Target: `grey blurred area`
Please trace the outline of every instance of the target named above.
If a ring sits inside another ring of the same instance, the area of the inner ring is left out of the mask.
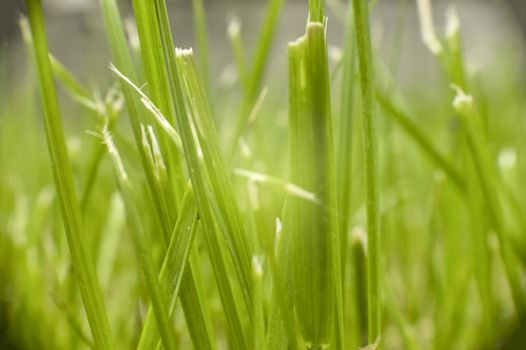
[[[110,58],[99,10],[99,0],[43,0],[46,16],[51,51],[82,79],[94,84],[108,79],[107,68]],[[432,0],[438,29],[443,30],[445,26],[445,14],[448,7],[452,5],[458,10],[469,56],[481,62],[492,53],[514,51],[523,57],[526,29],[526,0]],[[414,0],[379,0],[372,13],[373,32],[379,53],[387,56],[397,44],[400,52],[399,63],[399,74],[405,78],[418,77],[418,71],[428,71],[431,59],[420,41],[419,27]],[[242,22],[242,37],[249,53],[258,34],[259,26],[263,17],[267,0],[205,0],[208,30],[210,44],[209,57],[213,79],[218,79],[232,61],[229,43],[226,34],[228,23],[235,16]],[[17,27],[18,17],[25,11],[23,0],[0,0],[0,53],[7,62],[9,74],[22,71],[26,57]],[[306,19],[308,0],[285,0],[285,5],[277,32],[270,68],[274,76],[284,76],[276,73],[286,72],[286,44],[303,33]],[[194,36],[191,0],[167,0],[176,43],[180,47],[193,46]],[[329,11],[329,44],[341,47],[343,32],[341,21],[342,11]],[[120,7],[125,17],[132,18],[131,0],[120,0]],[[346,4],[347,0],[334,0],[333,3]]]

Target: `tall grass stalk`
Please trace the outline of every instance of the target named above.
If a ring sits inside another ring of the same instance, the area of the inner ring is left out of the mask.
[[[113,349],[112,336],[104,302],[94,265],[86,251],[84,242],[85,236],[84,227],[70,163],[67,153],[64,135],[48,51],[48,47],[42,5],[40,0],[27,0],[28,15],[33,39],[35,56],[45,121],[46,135],[57,192],[75,274],[93,336],[95,347],[102,349]]]
[[[362,102],[364,153],[366,181],[367,235],[367,247],[368,319],[368,336],[370,344],[374,342],[381,336],[382,309],[380,275],[380,239],[379,216],[379,203],[376,134],[376,125],[374,113],[374,87],[373,64],[369,18],[369,5],[367,0],[352,0],[353,4],[359,63],[359,67],[362,95]]]

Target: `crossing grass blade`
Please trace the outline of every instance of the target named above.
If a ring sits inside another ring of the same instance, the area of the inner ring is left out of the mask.
[[[88,257],[83,242],[85,236],[79,203],[77,197],[70,163],[68,158],[59,108],[48,51],[48,47],[42,5],[40,0],[27,0],[28,16],[32,34],[41,95],[45,122],[46,134],[56,187],[64,225],[69,245],[73,267],[91,329],[95,346],[101,349],[113,349],[112,336],[102,294],[93,263]]]
[[[144,121],[144,107],[135,94],[134,87],[126,83],[121,85],[136,145],[139,152],[142,167],[154,207],[154,212],[161,231],[161,237],[160,241],[167,245],[170,239],[175,218],[171,215],[167,217],[162,215],[163,211],[163,194],[158,191],[159,186],[156,181],[155,175],[148,165],[149,161],[142,145],[141,125]],[[126,76],[131,81],[135,81],[137,75],[130,52],[127,45],[122,22],[117,5],[114,0],[100,0],[109,42],[116,65]],[[195,280],[194,268],[190,266],[184,274],[181,289],[181,302],[189,328],[198,334],[208,334],[210,316],[204,303],[201,308],[195,306],[195,301],[199,299],[198,293],[201,282]],[[139,16],[153,16],[147,12],[140,12]],[[179,183],[181,191],[185,182]],[[176,151],[169,152],[170,156],[174,155]],[[171,208],[171,213],[175,213],[175,208]],[[146,32],[149,28],[141,28]],[[161,50],[159,46],[153,49]],[[164,210],[165,215],[169,214]],[[147,25],[155,25],[151,23]]]
[[[107,127],[102,130],[102,138],[113,165],[117,183],[126,208],[128,221],[137,258],[142,275],[152,303],[157,324],[163,343],[165,349],[174,349],[177,347],[175,331],[170,319],[168,309],[169,309],[168,300],[166,294],[162,293],[160,284],[152,259],[148,240],[141,221],[139,213],[134,201],[133,194],[133,188],[121,158],[111,136],[110,132]]]
[[[181,283],[184,277],[189,275],[184,272],[189,262],[191,249],[198,225],[197,212],[194,195],[191,186],[188,186],[170,244],[166,252],[165,259],[162,266],[159,278],[164,293],[170,300],[171,310],[173,308],[180,290]],[[156,347],[158,339],[157,330],[154,326],[154,311],[151,307],[147,313],[139,342],[138,349],[150,349]],[[199,328],[190,329],[193,342],[198,349],[216,349],[214,336],[211,330],[210,319],[205,317],[201,322],[207,325],[205,334],[199,332]],[[200,297],[193,280],[187,277],[187,288],[190,288],[195,292],[190,294],[197,296],[191,306],[195,308],[205,308],[206,302]],[[201,314],[208,313],[205,309],[200,312],[188,313],[193,317],[200,317]],[[195,265],[192,270],[197,272],[198,268]]]

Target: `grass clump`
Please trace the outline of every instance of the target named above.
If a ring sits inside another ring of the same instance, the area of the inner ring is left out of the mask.
[[[460,349],[511,348],[524,313],[525,207],[520,180],[526,172],[521,155],[526,151],[522,121],[524,82],[495,78],[516,75],[514,64],[483,68],[476,77],[466,66],[459,19],[450,11],[448,29],[443,37],[435,30],[429,1],[417,0],[423,39],[442,72],[430,97],[405,86],[397,79],[396,50],[388,61],[376,53],[369,17],[376,1],[314,1],[304,2],[305,32],[298,40],[278,31],[285,1],[269,0],[249,55],[240,19],[234,18],[224,32],[238,77],[230,86],[218,86],[208,30],[206,1],[191,0],[197,51],[177,48],[178,26],[171,27],[166,0],[131,0],[132,20],[124,21],[117,0],[100,0],[101,18],[112,61],[103,67],[111,84],[102,92],[89,86],[48,50],[42,0],[26,0],[29,18],[19,21],[36,73],[14,89],[0,105],[0,348],[85,349],[339,349]],[[289,47],[276,47],[286,58],[287,76],[275,77],[272,49],[277,32],[287,37]],[[327,33],[345,28],[341,49],[334,49]],[[31,87],[36,80],[42,103],[44,129],[35,120],[42,114]],[[42,146],[47,141],[50,157],[28,150],[31,144]],[[393,40],[401,42],[403,18]],[[138,37],[126,36],[134,25]]]

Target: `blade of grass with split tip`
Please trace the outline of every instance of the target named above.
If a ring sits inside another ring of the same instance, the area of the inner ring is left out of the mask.
[[[343,337],[343,311],[340,252],[337,221],[336,179],[334,158],[329,79],[325,23],[311,22],[307,25],[306,35],[295,42],[289,44],[289,85],[290,97],[289,128],[290,156],[290,181],[315,194],[319,202],[316,204],[292,197],[288,198],[284,224],[285,230],[291,237],[290,250],[291,284],[295,308],[301,331],[308,348],[315,349],[330,345],[336,318],[339,336]],[[338,340],[338,344],[344,344],[343,340]]]
[[[372,50],[369,20],[369,5],[367,0],[352,0],[353,5],[355,29],[359,62],[359,68],[362,96],[363,131],[365,176],[368,244],[367,258],[368,274],[368,331],[369,343],[373,343],[381,334],[381,316],[382,310],[380,276],[380,259],[379,200],[377,167],[376,124],[374,114],[374,86]]]
[[[164,0],[156,0],[156,7],[165,58],[170,80],[173,103],[176,109],[176,123],[180,132],[187,165],[195,191],[200,214],[204,217],[203,225],[208,236],[207,242],[218,284],[220,294],[228,321],[229,331],[227,332],[234,347],[245,348],[247,343],[242,328],[238,306],[228,279],[225,261],[225,253],[220,242],[216,225],[220,225],[221,231],[226,232],[227,241],[242,290],[246,307],[251,318],[252,295],[251,291],[250,250],[232,186],[221,157],[218,140],[208,104],[203,90],[198,80],[192,55],[180,55],[177,63],[166,7]],[[201,150],[209,176],[201,169],[199,153]],[[210,203],[209,183],[212,185],[212,190],[215,195],[215,202]],[[194,128],[200,142],[199,149],[194,140]],[[181,72],[178,70],[181,63],[185,63]],[[217,222],[213,210],[218,210]],[[191,116],[194,120],[188,120],[187,115]]]
[[[243,330],[237,305],[229,280],[225,258],[225,253],[219,239],[214,212],[209,203],[208,181],[200,166],[200,159],[197,146],[193,137],[193,128],[186,117],[187,113],[185,96],[180,81],[181,77],[178,75],[172,38],[164,1],[156,1],[156,7],[157,13],[141,13],[142,16],[158,17],[164,54],[166,59],[173,102],[176,109],[176,116],[178,128],[180,132],[187,164],[196,195],[198,207],[203,221],[204,231],[207,236],[206,241],[212,262],[216,279],[228,322],[228,337],[235,348],[243,349],[247,347],[247,343]],[[246,266],[248,271],[246,280],[251,281],[250,268],[250,257]],[[144,7],[145,10],[151,11],[151,7]],[[235,239],[247,239],[239,236]],[[244,292],[249,291],[245,286]]]
[[[177,67],[184,94],[189,118],[178,118],[183,144],[188,143],[185,149],[189,168],[194,170],[195,177],[191,180],[200,190],[198,197],[198,206],[203,217],[203,225],[208,224],[209,228],[205,227],[205,231],[210,230],[208,241],[210,245],[209,251],[214,267],[220,294],[227,319],[230,334],[229,338],[235,348],[241,348],[247,344],[246,336],[242,329],[239,311],[238,302],[234,297],[232,287],[228,281],[226,266],[223,261],[225,253],[220,244],[218,227],[223,231],[243,294],[248,316],[252,320],[252,292],[250,254],[246,232],[242,223],[232,187],[219,152],[217,137],[212,122],[206,100],[197,79],[192,55],[190,51],[177,51]],[[198,144],[202,152],[204,162],[208,172],[208,178],[205,169],[199,170]],[[216,216],[210,204],[217,206]],[[212,196],[213,202],[209,204],[200,201],[210,202]],[[193,140],[195,131],[197,140]],[[208,195],[207,188],[211,191]]]
[[[115,65],[131,80],[136,80],[136,73],[126,39],[120,14],[115,0],[100,0],[105,27]],[[134,95],[133,88],[126,83],[121,86],[124,97],[126,106],[136,145],[139,152],[141,162],[145,175],[152,201],[155,207],[156,219],[164,232],[171,232],[165,221],[160,217],[161,209],[161,200],[158,192],[155,191],[154,178],[154,174],[148,169],[148,161],[142,146],[142,139],[140,126],[143,121],[143,107],[138,99]]]
[[[149,248],[149,243],[141,221],[140,216],[133,197],[133,188],[117,149],[111,137],[109,129],[102,130],[103,141],[111,158],[119,190],[124,202],[127,214],[127,218],[132,235],[132,239],[140,269],[153,306],[157,326],[165,349],[177,349],[175,330],[168,313],[169,305],[166,295],[162,292],[159,280],[154,266]]]
[[[221,228],[225,231],[227,240],[238,276],[243,289],[246,305],[250,308],[252,299],[251,286],[250,249],[247,234],[237,202],[234,189],[221,154],[218,138],[206,97],[197,77],[193,57],[190,51],[178,51],[177,62],[184,85],[187,97],[192,97],[189,101],[190,115],[193,119],[195,130],[203,155],[204,162],[209,174],[209,180],[216,199],[222,218],[219,222]]]
[[[159,277],[164,294],[170,299],[170,310],[174,308],[182,281],[186,277],[187,288],[190,286],[193,291],[189,296],[196,296],[194,302],[188,307],[201,308],[202,298],[197,297],[198,295],[197,289],[192,278],[187,277],[188,273],[184,273],[189,259],[191,248],[197,229],[197,210],[194,195],[191,187],[189,185],[184,197],[182,207],[176,223],[170,244],[166,252]],[[151,349],[156,347],[159,338],[156,329],[154,326],[154,311],[151,307],[147,313],[139,342],[138,349]],[[210,326],[210,320],[205,318],[199,322],[207,325],[205,334],[199,333],[200,327],[192,327],[189,332],[197,332],[192,335],[192,340],[196,348],[203,349],[215,349],[215,341]],[[191,317],[200,317],[207,310],[201,310],[200,312],[190,313]],[[185,293],[184,288],[180,293]],[[189,298],[182,298],[185,300]]]
[[[203,298],[199,296],[201,285],[194,275],[197,271],[198,265],[194,264],[184,272],[181,290],[181,302],[188,326],[191,331],[192,340],[197,347],[205,349],[214,347],[215,342],[210,330],[211,319]],[[143,136],[143,153],[146,159],[145,165],[147,172],[155,175],[152,182],[155,190],[163,202],[159,205],[162,209],[161,218],[164,222],[171,222],[170,212],[175,210],[172,201],[164,194],[167,183],[167,175],[163,166],[159,167],[162,161],[158,146],[152,147],[155,142],[150,145],[150,141],[155,139],[152,128],[148,126],[148,137],[146,131],[141,131]],[[112,71],[121,79],[138,93],[143,103],[152,114],[162,130],[164,130],[169,138],[177,148],[182,148],[180,137],[145,94],[115,67],[111,67]],[[138,348],[149,349],[155,346],[159,340],[159,335],[155,327],[155,321],[152,312],[148,312]],[[161,278],[161,282],[165,287],[173,285],[171,280]],[[169,295],[177,299],[177,289]],[[170,241],[170,237],[165,233],[166,245]],[[167,251],[165,259],[170,257],[171,251]],[[141,130],[145,129],[141,123]],[[208,337],[201,337],[206,333]],[[172,287],[167,288],[172,291]]]
[[[205,9],[203,4],[203,0],[192,0],[194,27],[199,57],[198,56],[199,66],[199,72],[203,82],[205,85],[205,90],[210,93],[209,52],[208,46],[207,21]]]
[[[156,209],[155,211],[157,219],[163,232],[168,232],[168,235],[164,234],[162,238],[168,237],[171,232],[171,228],[169,225],[171,218],[161,217],[161,195],[155,189],[155,176],[152,172],[148,171],[148,160],[142,146],[141,130],[140,126],[143,119],[143,107],[139,99],[135,97],[134,87],[128,84],[123,84],[122,88],[137,148],[139,151],[142,167],[145,173],[149,191]],[[122,22],[117,5],[115,0],[101,0],[101,6],[110,45],[116,66],[124,73],[129,81],[136,80],[136,73],[133,64],[132,57],[128,48]],[[202,315],[197,315],[190,312],[197,311],[195,307],[192,310],[193,302],[197,298],[192,292],[196,289],[191,286],[199,286],[200,281],[195,281],[191,267],[185,275],[181,293],[181,300],[185,314],[185,317],[190,329],[201,330],[201,334],[207,333],[205,323],[199,323],[201,319],[207,319],[206,313]],[[187,288],[187,281],[190,281],[194,280]]]
[[[61,212],[70,250],[73,266],[88,319],[90,325],[95,346],[100,349],[113,349],[113,343],[112,336],[101,291],[95,270],[93,262],[89,260],[83,244],[84,228],[76,192],[70,163],[67,154],[56,91],[53,80],[51,65],[49,59],[47,39],[45,35],[45,28],[44,17],[40,0],[27,0],[28,15],[33,38],[35,55],[45,120],[46,135]]]
[[[152,101],[166,118],[169,123],[173,125],[175,116],[174,115],[175,111],[171,98],[171,90],[168,73],[163,52],[163,41],[164,39],[161,27],[158,24],[158,18],[156,14],[156,9],[161,6],[165,6],[164,1],[154,1],[134,0],[132,1],[138,33],[141,45],[141,53],[147,85],[147,90]],[[184,191],[183,185],[185,182],[184,172],[182,167],[183,161],[180,153],[173,149],[172,143],[161,133],[159,142],[164,154],[172,155],[166,159],[166,163],[175,194],[177,199],[176,202],[180,204]]]

